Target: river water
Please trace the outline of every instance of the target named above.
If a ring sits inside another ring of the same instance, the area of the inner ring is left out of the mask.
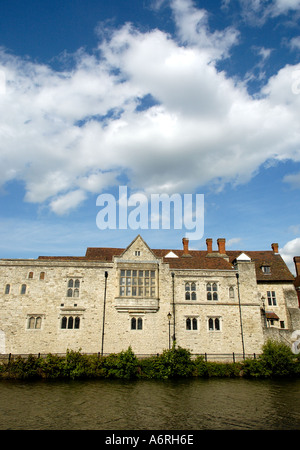
[[[152,380],[124,381],[115,380],[71,381],[40,381],[34,382],[0,381],[0,430],[25,430],[296,430],[300,430],[300,380],[275,380],[215,379],[198,379],[156,381]]]

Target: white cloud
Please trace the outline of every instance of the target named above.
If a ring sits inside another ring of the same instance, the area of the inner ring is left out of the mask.
[[[295,49],[299,50],[300,48],[300,36],[298,36],[293,38],[292,38],[290,42],[290,45],[291,49]]]
[[[233,28],[210,33],[206,12],[196,9],[190,1],[175,0],[171,2],[178,31],[178,40],[159,30],[141,32],[128,24],[117,30],[111,29],[92,56],[81,50],[75,55],[72,69],[59,72],[43,65],[0,52],[0,70],[5,71],[6,89],[0,103],[0,180],[4,183],[15,178],[25,183],[27,201],[48,204],[57,215],[68,212],[84,201],[88,193],[102,191],[116,183],[118,175],[125,174],[132,188],[150,193],[191,192],[198,187],[213,182],[220,186],[227,182],[246,183],[264,162],[273,158],[300,160],[299,108],[300,98],[292,89],[294,73],[300,70],[300,65],[286,66],[268,81],[258,99],[251,97],[243,86],[216,69],[214,60],[228,56],[231,46],[237,43],[237,33]],[[156,100],[157,104],[145,110],[136,109],[142,99],[149,94]],[[268,51],[261,55],[267,57]]]
[[[295,275],[295,266],[293,260],[294,256],[299,256],[300,254],[300,237],[287,242],[284,246],[283,248],[279,249],[279,251],[282,257],[286,263],[292,273]]]
[[[57,214],[58,215],[62,215],[67,213],[73,209],[74,209],[86,199],[86,195],[84,191],[80,190],[76,190],[74,191],[68,192],[67,194],[61,195],[51,201],[50,206],[51,210]]]
[[[229,248],[240,242],[241,242],[242,239],[238,237],[234,238],[232,238],[226,241],[226,247]]]
[[[221,31],[218,30],[213,33],[210,33],[208,22],[208,15],[206,10],[196,8],[191,0],[172,0],[170,1],[178,31],[179,37],[182,43],[186,43],[190,45],[197,45],[203,53],[206,52],[208,57],[213,59],[228,56],[228,52],[233,45],[237,43],[239,33],[234,27],[229,27]]]
[[[239,0],[241,6],[244,19],[254,26],[260,26],[264,24],[268,19],[280,16],[281,15],[285,15],[290,12],[296,12],[300,11],[300,0],[273,0],[269,1],[263,0]],[[230,0],[225,0],[224,7],[228,6]]]
[[[283,181],[289,184],[294,189],[299,189],[300,187],[300,171],[299,173],[293,174],[289,174],[285,176],[284,175]]]

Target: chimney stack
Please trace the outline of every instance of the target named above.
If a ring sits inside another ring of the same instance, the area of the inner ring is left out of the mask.
[[[188,255],[188,251],[189,239],[185,238],[182,239],[183,247],[183,253],[184,255]]]
[[[218,250],[219,254],[226,254],[225,245],[226,240],[223,238],[219,238],[217,241],[218,246]]]
[[[207,238],[206,241],[207,249],[207,253],[212,253],[212,240],[211,238]]]
[[[272,243],[271,246],[274,253],[278,253],[278,243]]]
[[[297,277],[300,276],[300,258],[299,256],[296,256],[293,258],[294,262],[296,271],[296,275]]]

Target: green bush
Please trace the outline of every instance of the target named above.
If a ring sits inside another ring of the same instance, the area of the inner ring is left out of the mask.
[[[163,351],[162,354],[143,359],[139,361],[139,377],[142,378],[165,379],[171,378],[186,377],[192,376],[195,368],[194,362],[191,359],[191,355],[189,351],[180,347],[175,348],[175,345],[172,349]]]
[[[39,359],[33,356],[34,355],[30,355],[25,359],[19,356],[13,362],[9,362],[9,363],[5,365],[5,369],[3,371],[3,375],[5,378],[24,379],[31,379],[40,377],[40,368]]]
[[[105,377],[112,378],[118,378],[129,379],[137,377],[138,373],[138,361],[130,346],[126,351],[122,351],[121,353],[117,354],[112,354],[106,357],[104,361],[104,370],[103,372]]]
[[[268,340],[262,348],[263,351],[257,360],[245,360],[243,367],[243,375],[250,377],[262,377],[266,378],[275,377],[283,377],[299,375],[299,360],[292,352],[288,345],[276,341]]]
[[[130,347],[125,351],[107,356],[91,355],[82,354],[78,351],[68,350],[65,357],[49,354],[44,358],[39,358],[29,355],[27,359],[19,357],[5,364],[0,365],[0,378],[27,379],[34,379],[38,378],[55,379],[63,378],[74,379],[108,378],[125,379],[144,378],[163,379],[189,377],[193,376],[198,377],[262,377],[266,378],[288,376],[300,376],[300,357],[293,354],[290,348],[284,344],[272,341],[268,341],[263,347],[261,356],[256,359],[247,359],[240,363],[230,363],[208,362],[201,356],[192,361],[190,351],[179,347],[166,350],[160,355],[138,360]]]

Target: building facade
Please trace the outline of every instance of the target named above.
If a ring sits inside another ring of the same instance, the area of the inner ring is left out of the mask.
[[[137,355],[147,355],[160,353],[171,346],[174,340],[177,345],[188,349],[194,354],[260,353],[262,345],[268,337],[282,340],[289,343],[293,332],[300,329],[300,313],[295,286],[295,278],[290,272],[278,252],[278,245],[273,243],[271,251],[227,251],[225,239],[217,239],[218,250],[212,250],[212,239],[206,239],[206,250],[190,250],[188,240],[184,238],[182,250],[151,249],[139,234],[127,248],[88,248],[84,257],[53,257],[41,256],[34,260],[0,259],[0,353],[27,354],[64,353],[68,350],[80,350],[87,353],[113,353],[125,350],[130,346]]]

